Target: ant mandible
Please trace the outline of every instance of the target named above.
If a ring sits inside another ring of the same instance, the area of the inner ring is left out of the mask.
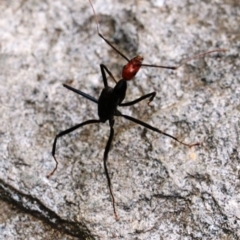
[[[227,50],[225,49],[217,49],[209,51],[208,51],[195,55],[184,60],[177,66],[165,66],[161,65],[145,64],[142,63],[144,59],[142,56],[138,55],[130,59],[127,57],[121,52],[107,39],[100,33],[99,26],[99,21],[98,21],[96,13],[92,3],[91,0],[89,0],[89,2],[93,11],[97,27],[97,32],[100,37],[115,51],[121,56],[128,62],[127,64],[123,66],[122,71],[122,79],[129,80],[133,79],[136,75],[142,66],[143,67],[147,67],[162,68],[166,69],[175,70],[177,69],[191,60],[201,58],[212,53],[219,52],[224,52]],[[113,79],[114,79],[112,75],[110,75]]]
[[[65,84],[63,84],[64,87],[80,95],[97,104],[98,104],[98,113],[99,119],[93,119],[85,121],[72,127],[57,134],[54,140],[52,151],[52,155],[56,163],[55,167],[51,173],[49,173],[47,177],[50,177],[57,170],[58,162],[55,156],[56,145],[58,138],[59,138],[79,128],[89,124],[98,123],[104,123],[108,120],[110,127],[110,133],[105,149],[103,159],[105,173],[107,178],[108,186],[112,200],[114,214],[117,221],[118,220],[118,216],[116,212],[115,201],[111,185],[111,181],[109,175],[107,167],[107,163],[108,155],[113,138],[114,134],[114,117],[122,117],[133,122],[138,124],[146,128],[164,135],[169,137],[182,144],[189,147],[199,145],[199,143],[189,144],[185,143],[181,141],[175,137],[160,130],[140,120],[127,115],[121,113],[116,107],[121,107],[130,106],[135,104],[145,99],[149,98],[149,103],[153,100],[156,94],[155,92],[150,93],[142,96],[132,101],[128,102],[122,103],[125,98],[127,87],[127,80],[123,79],[119,80],[113,88],[108,86],[105,70],[107,73],[111,73],[104,64],[100,64],[104,87],[102,91],[98,100],[90,95]]]

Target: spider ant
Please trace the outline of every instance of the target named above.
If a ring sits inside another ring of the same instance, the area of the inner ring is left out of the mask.
[[[100,68],[103,80],[104,87],[102,91],[98,100],[90,95],[65,84],[63,84],[64,87],[82,96],[98,105],[98,113],[99,119],[93,119],[85,121],[61,132],[56,135],[52,148],[52,155],[54,159],[56,164],[54,169],[46,176],[49,177],[54,174],[58,166],[58,162],[55,156],[56,146],[58,138],[70,133],[86,125],[97,123],[104,123],[108,120],[110,128],[110,133],[105,149],[103,158],[104,168],[107,179],[108,186],[110,194],[112,201],[113,209],[116,220],[118,220],[118,216],[116,210],[115,204],[115,200],[112,189],[111,180],[108,171],[107,167],[107,163],[108,155],[113,138],[114,134],[114,117],[122,117],[126,119],[142,126],[146,128],[169,137],[178,142],[186,146],[190,147],[200,145],[200,143],[188,144],[171,135],[160,130],[140,120],[127,115],[121,113],[117,108],[120,107],[131,106],[142,101],[143,100],[148,99],[148,104],[153,100],[156,95],[156,92],[152,92],[142,96],[132,101],[128,102],[123,102],[125,98],[127,87],[127,81],[132,80],[142,66],[151,67],[166,68],[174,70],[181,66],[187,62],[195,58],[199,58],[207,54],[221,51],[225,51],[225,49],[220,49],[207,52],[197,55],[184,61],[183,63],[176,67],[162,66],[143,64],[142,65],[143,57],[137,56],[130,60],[117,49],[100,33],[97,18],[92,4],[90,0],[89,0],[95,16],[97,27],[98,35],[119,54],[129,62],[123,67],[122,74],[122,79],[118,81],[115,80],[112,74],[109,70],[104,64],[100,64]],[[116,84],[113,88],[108,86],[108,80],[107,82],[106,72],[114,80]]]

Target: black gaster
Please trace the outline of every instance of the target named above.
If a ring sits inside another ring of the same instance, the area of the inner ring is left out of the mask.
[[[105,87],[102,91],[99,98],[98,103],[98,112],[99,118],[101,122],[105,122],[108,120],[114,119],[113,118],[117,109],[117,106],[124,100],[126,92],[127,86],[127,84],[125,80],[120,80],[115,86],[114,88],[109,87]]]

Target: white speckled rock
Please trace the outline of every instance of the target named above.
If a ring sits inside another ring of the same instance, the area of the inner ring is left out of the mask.
[[[0,199],[6,202],[1,209],[0,239],[34,239],[54,239],[75,239],[168,239],[240,239],[239,153],[240,117],[240,82],[239,35],[240,5],[238,1],[171,1],[141,0],[121,1],[97,0],[93,2],[101,24],[101,32],[119,49],[130,58],[138,54],[144,56],[144,63],[176,65],[183,59],[203,51],[219,48],[229,49],[226,53],[214,54],[199,60],[192,61],[175,71],[161,69],[143,68],[128,86],[126,101],[156,90],[157,94],[150,108],[145,102],[121,110],[187,142],[202,142],[202,146],[189,149],[171,139],[144,129],[124,119],[116,118],[114,140],[107,160],[120,221],[115,221],[103,166],[103,154],[109,133],[109,124],[90,125],[60,139],[57,144],[56,154],[59,164],[57,171],[49,180],[46,176],[54,167],[55,162],[51,155],[53,139],[57,133],[85,120],[97,118],[97,105],[62,87],[64,82],[97,98],[103,86],[99,64],[104,63],[118,80],[121,76],[121,68],[126,62],[111,49],[97,34],[93,14],[88,1],[64,0],[41,1],[31,0],[19,1],[0,1],[0,112],[1,116],[0,133]],[[24,212],[7,213],[5,204],[12,204],[21,208]],[[43,220],[42,224],[37,224],[26,215]],[[61,231],[54,234],[48,229],[53,227]],[[114,82],[109,78],[110,85],[114,87]]]

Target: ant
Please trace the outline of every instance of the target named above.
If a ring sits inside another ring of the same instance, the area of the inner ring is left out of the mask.
[[[135,105],[143,100],[148,99],[148,105],[156,97],[156,92],[152,92],[142,96],[132,101],[128,102],[123,102],[125,98],[126,94],[127,86],[127,81],[132,80],[142,66],[151,67],[166,68],[174,70],[186,63],[194,58],[199,58],[207,54],[220,51],[226,51],[223,49],[215,50],[200,54],[188,59],[178,66],[177,67],[159,66],[154,65],[142,64],[143,57],[137,56],[130,60],[124,55],[116,48],[100,33],[97,18],[92,4],[90,0],[89,1],[93,10],[96,19],[98,35],[119,54],[129,62],[123,67],[122,74],[122,80],[116,81],[110,71],[104,64],[100,64],[100,68],[102,76],[104,87],[100,95],[98,100],[90,95],[65,84],[63,84],[64,87],[82,96],[98,105],[98,113],[99,119],[93,119],[85,121],[61,132],[57,134],[54,140],[52,148],[52,155],[54,159],[56,164],[54,169],[46,176],[49,177],[54,174],[58,166],[58,162],[55,156],[57,140],[61,137],[74,131],[86,125],[98,123],[104,123],[108,120],[110,128],[110,133],[105,149],[103,158],[104,168],[107,180],[109,190],[112,201],[113,209],[116,220],[119,220],[116,210],[115,204],[115,200],[112,189],[111,180],[108,172],[107,163],[108,155],[113,138],[114,134],[114,117],[122,117],[126,119],[142,126],[148,129],[164,135],[171,138],[179,143],[189,147],[200,145],[199,143],[188,144],[169,134],[162,131],[157,128],[146,123],[140,120],[127,115],[121,113],[118,109],[118,107],[123,107]],[[107,82],[106,72],[114,80],[116,84],[113,88],[108,86],[108,80]]]
[[[212,53],[219,52],[224,52],[227,50],[225,49],[217,49],[201,53],[188,58],[183,61],[177,66],[166,66],[162,65],[144,64],[142,63],[144,59],[142,56],[138,55],[130,59],[127,57],[121,52],[107,39],[100,33],[99,27],[99,23],[95,10],[91,1],[92,0],[89,0],[89,2],[93,11],[97,27],[97,32],[100,38],[101,38],[116,52],[121,56],[128,62],[127,64],[123,66],[122,71],[122,79],[129,80],[130,80],[136,76],[141,67],[148,67],[161,68],[173,70],[177,70],[180,67],[184,65],[188,62],[192,60],[201,58]],[[110,75],[114,80],[116,82],[112,75]]]

